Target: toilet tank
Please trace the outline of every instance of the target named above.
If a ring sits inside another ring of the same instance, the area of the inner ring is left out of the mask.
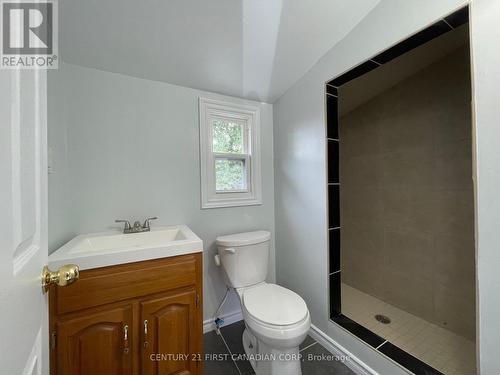
[[[218,258],[216,255],[216,262],[220,263],[222,269],[228,286],[235,288],[250,286],[265,281],[267,275],[269,255],[270,238],[271,236],[270,232],[264,231],[254,231],[217,237],[216,241],[218,249]]]

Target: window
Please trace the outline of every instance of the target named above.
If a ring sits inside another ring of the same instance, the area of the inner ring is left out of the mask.
[[[200,112],[201,182],[202,208],[209,208],[254,205],[262,204],[261,193],[260,138],[260,111],[258,107],[222,102],[204,98],[200,98]]]

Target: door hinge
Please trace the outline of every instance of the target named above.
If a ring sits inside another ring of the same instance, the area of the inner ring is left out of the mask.
[[[50,346],[53,351],[56,347],[57,345],[57,333],[56,331],[52,331],[51,333],[50,340]]]
[[[196,295],[196,307],[199,307],[199,302],[200,300],[198,292]]]

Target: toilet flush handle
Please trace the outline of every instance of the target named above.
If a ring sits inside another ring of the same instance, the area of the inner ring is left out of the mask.
[[[215,263],[218,266],[220,266],[221,263],[220,258],[220,257],[217,253],[214,257]],[[235,254],[236,250],[233,248],[224,248],[224,251],[228,252],[232,254]]]

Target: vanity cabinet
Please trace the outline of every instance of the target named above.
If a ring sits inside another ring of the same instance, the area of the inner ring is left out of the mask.
[[[129,346],[132,340],[130,330],[133,325],[133,314],[131,305],[106,309],[101,311],[73,317],[59,321],[58,326],[57,348],[57,374],[94,374],[125,375],[132,374],[132,357],[129,351]]]
[[[196,253],[166,258],[81,271],[79,280],[74,284],[64,287],[51,286],[49,293],[50,324],[51,375],[168,375],[172,374],[201,375],[203,371],[202,358],[203,327],[202,322],[202,253]]]
[[[196,314],[196,294],[194,290],[186,290],[186,291],[167,294],[141,302],[142,345],[142,375],[196,374],[199,358],[196,345],[197,337],[195,320]],[[156,352],[167,356],[155,358]]]

